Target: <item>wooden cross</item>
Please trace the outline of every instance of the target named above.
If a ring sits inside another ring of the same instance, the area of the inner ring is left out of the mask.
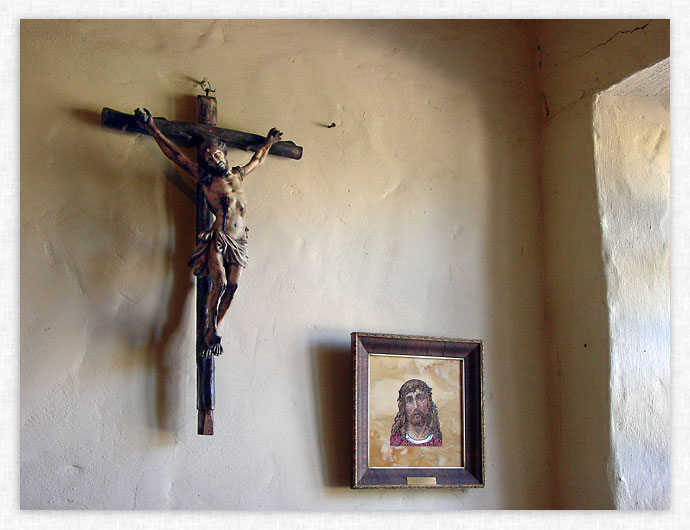
[[[226,145],[249,151],[256,151],[267,141],[264,136],[217,127],[217,98],[208,95],[208,89],[205,96],[197,95],[197,123],[171,121],[158,117],[154,118],[156,125],[165,136],[179,144],[198,148],[213,138],[222,140]],[[213,356],[202,355],[205,319],[204,313],[212,282],[208,276],[197,277],[196,323],[197,337],[196,346],[198,435],[213,435],[213,411],[215,407],[215,360]],[[101,124],[106,127],[128,132],[150,135],[149,131],[145,128],[135,115],[123,113],[109,108],[103,108],[101,114]],[[196,197],[196,229],[198,234],[211,226],[212,218],[201,182],[197,182]],[[289,141],[279,141],[271,146],[267,153],[299,160],[302,155],[302,148]]]

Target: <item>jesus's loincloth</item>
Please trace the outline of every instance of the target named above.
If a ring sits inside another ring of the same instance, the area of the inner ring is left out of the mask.
[[[226,264],[236,264],[242,267],[246,267],[248,260],[246,240],[237,240],[218,230],[211,229],[200,232],[197,237],[197,246],[188,264],[193,267],[193,273],[197,276],[205,276],[209,274],[207,262],[208,254],[212,244],[214,245],[217,252],[222,255]]]

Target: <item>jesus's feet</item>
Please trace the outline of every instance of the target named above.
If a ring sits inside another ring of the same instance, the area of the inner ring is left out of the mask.
[[[221,337],[214,333],[210,333],[205,337],[205,341],[203,350],[202,355],[207,356],[213,355],[218,356],[223,353],[223,348],[221,344]]]

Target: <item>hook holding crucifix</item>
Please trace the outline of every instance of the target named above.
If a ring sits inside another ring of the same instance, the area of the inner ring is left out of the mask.
[[[153,136],[162,153],[197,180],[197,246],[189,262],[197,278],[197,384],[198,434],[213,434],[213,410],[215,406],[214,356],[222,354],[221,337],[217,334],[218,325],[228,310],[233,299],[241,273],[248,261],[247,252],[248,227],[245,219],[246,201],[243,186],[244,178],[265,162],[268,153],[298,160],[302,156],[302,148],[289,141],[281,141],[282,133],[275,128],[270,129],[265,137],[258,135],[217,127],[217,98],[208,95],[213,89],[205,77],[200,85],[207,95],[197,97],[198,116],[197,123],[178,122],[152,116],[148,110],[136,109],[133,116],[106,108],[101,112],[101,122],[104,126]],[[227,151],[230,146],[255,152],[249,161],[241,166],[229,167]],[[197,160],[192,162],[171,140],[197,148]]]

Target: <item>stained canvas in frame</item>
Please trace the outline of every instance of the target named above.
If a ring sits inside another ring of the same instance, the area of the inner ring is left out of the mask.
[[[372,352],[369,356],[369,466],[373,468],[404,467],[464,468],[464,455],[462,414],[463,388],[463,359],[419,356],[380,355]],[[438,422],[442,436],[440,445],[411,445],[401,446],[391,445],[391,429],[399,410],[398,395],[403,384],[414,379],[424,381],[432,390],[431,400],[438,412]]]

